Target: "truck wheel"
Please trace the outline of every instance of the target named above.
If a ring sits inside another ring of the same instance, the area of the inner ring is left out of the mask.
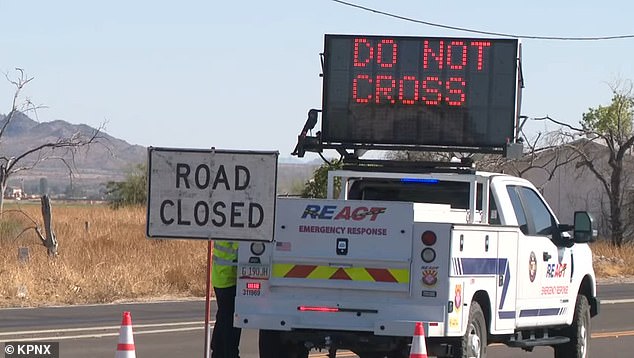
[[[590,341],[590,308],[587,298],[583,295],[578,295],[576,301],[574,316],[573,321],[571,326],[565,328],[563,332],[565,336],[570,338],[570,342],[554,346],[555,354],[555,358],[584,358],[588,357]]]
[[[487,332],[486,323],[483,312],[478,302],[473,301],[471,304],[467,329],[465,335],[460,340],[454,355],[455,358],[485,358],[487,349]]]

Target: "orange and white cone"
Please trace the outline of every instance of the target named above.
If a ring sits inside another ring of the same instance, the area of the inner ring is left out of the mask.
[[[119,333],[119,339],[115,356],[115,358],[136,358],[131,318],[130,312],[124,312],[123,315],[122,322]]]
[[[409,358],[428,358],[425,338],[424,327],[422,322],[417,322],[415,328],[414,337],[413,335]]]

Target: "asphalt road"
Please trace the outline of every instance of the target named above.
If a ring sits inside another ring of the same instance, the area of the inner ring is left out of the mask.
[[[4,343],[16,340],[32,340],[60,342],[60,357],[66,358],[103,357],[113,357],[116,348],[123,311],[131,311],[137,357],[204,357],[204,300],[189,301],[57,307],[14,309],[0,309],[0,348]],[[634,284],[600,285],[598,291],[603,302],[601,314],[592,321],[591,357],[603,356],[612,358],[631,357],[634,350],[634,321],[629,313],[634,310]],[[532,353],[493,344],[489,349],[488,357],[553,357],[552,349],[539,347]],[[250,330],[244,330],[241,342],[241,358],[257,358],[257,332]],[[349,352],[338,352],[338,357],[357,357]],[[312,357],[326,357],[326,353],[312,352]]]

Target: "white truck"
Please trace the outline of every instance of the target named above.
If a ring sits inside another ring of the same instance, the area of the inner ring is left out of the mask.
[[[521,47],[517,39],[491,39],[349,35],[326,35],[323,57],[323,109],[311,109],[293,154],[302,157],[306,151],[321,153],[325,149],[336,149],[344,159],[343,169],[329,172],[327,199],[277,199],[272,242],[240,243],[235,326],[260,330],[260,358],[306,358],[310,349],[326,349],[333,358],[339,348],[351,350],[361,358],[408,357],[416,322],[424,322],[428,354],[441,357],[485,357],[488,344],[497,342],[531,351],[536,346],[553,346],[556,358],[581,358],[589,356],[590,320],[600,311],[589,243],[595,235],[592,219],[586,212],[575,212],[574,225],[561,224],[537,189],[526,180],[498,173],[477,172],[471,163],[425,163],[360,159],[362,150],[413,150],[467,153],[500,153],[512,158],[523,155],[519,139],[521,92]],[[321,131],[309,136],[321,113]]]
[[[239,274],[234,325],[261,330],[260,357],[307,357],[309,349],[327,349],[333,358],[337,349],[349,349],[361,357],[407,357],[416,322],[424,322],[429,355],[443,357],[485,357],[488,344],[497,342],[531,351],[534,346],[554,346],[555,358],[588,357],[591,319],[599,310],[591,252],[587,243],[593,238],[592,220],[586,212],[575,212],[574,226],[560,224],[544,199],[530,182],[513,176],[462,169],[396,170],[391,167],[389,171],[343,170],[329,172],[329,199],[278,199],[273,243],[241,244],[239,251]],[[342,189],[338,198],[334,197],[335,178],[341,179]]]

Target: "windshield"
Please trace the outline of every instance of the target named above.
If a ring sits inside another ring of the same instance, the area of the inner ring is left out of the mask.
[[[350,189],[348,198],[354,200],[372,200],[395,201],[403,201],[420,203],[443,204],[448,204],[455,209],[469,209],[469,200],[470,184],[467,182],[443,181],[428,180],[426,181],[409,181],[382,179],[363,179],[361,180],[355,180]],[[482,185],[478,183],[478,197],[476,201],[477,205],[476,210],[481,210],[481,201]]]

